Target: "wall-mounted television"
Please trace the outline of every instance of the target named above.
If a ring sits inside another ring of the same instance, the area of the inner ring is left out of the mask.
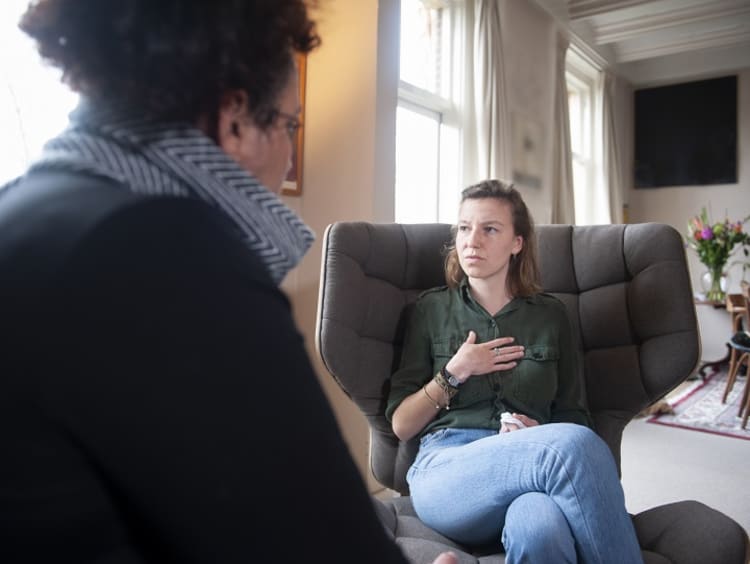
[[[634,134],[635,140],[635,188],[648,188],[737,183],[737,75],[723,77],[635,90],[634,110],[635,120]]]

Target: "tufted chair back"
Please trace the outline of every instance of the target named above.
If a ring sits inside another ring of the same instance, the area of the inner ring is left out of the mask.
[[[574,227],[567,225],[537,225],[538,249],[543,289],[565,302],[581,343],[588,400],[597,431],[610,447],[619,465],[621,432],[635,414],[682,382],[698,364],[700,345],[682,239],[673,228],[659,224]],[[383,416],[390,376],[398,364],[406,314],[421,291],[443,284],[443,249],[452,236],[448,224],[372,224],[351,222],[331,225],[326,231],[317,334],[318,349],[328,370],[366,416],[371,428],[371,465],[375,478],[386,487],[408,494],[405,475],[416,454],[417,440],[402,445]]]
[[[587,400],[598,434],[606,441],[620,467],[620,442],[625,425],[641,410],[673,389],[694,370],[700,358],[700,343],[683,242],[678,232],[666,224],[646,224],[589,226],[537,225],[538,249],[543,289],[564,301],[577,332],[584,365]],[[444,284],[443,267],[444,247],[452,239],[449,224],[377,224],[361,222],[341,222],[330,225],[325,231],[316,333],[316,347],[328,371],[366,417],[370,428],[370,465],[377,482],[408,497],[405,475],[417,452],[418,439],[403,443],[396,438],[384,416],[390,377],[398,365],[405,323],[410,307],[423,290]],[[409,512],[408,501],[401,500],[396,512]],[[707,520],[717,516],[730,519],[706,507]],[[400,526],[393,520],[394,531]]]

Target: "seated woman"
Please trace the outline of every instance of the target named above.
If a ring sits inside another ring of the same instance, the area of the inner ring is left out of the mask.
[[[536,256],[533,220],[518,190],[500,181],[490,179],[463,190],[453,245],[449,248],[445,268],[447,286],[427,290],[418,300],[408,326],[399,370],[392,377],[387,413],[396,435],[404,441],[420,435],[420,450],[407,475],[415,511],[427,525],[460,543],[475,546],[503,543],[508,563],[642,563],[641,551],[627,510],[614,459],[607,445],[591,430],[592,422],[586,407],[577,343],[564,305],[557,298],[541,292]]]

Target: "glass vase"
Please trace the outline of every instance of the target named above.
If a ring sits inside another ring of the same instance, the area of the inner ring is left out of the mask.
[[[726,298],[726,292],[728,285],[728,280],[727,273],[723,271],[724,265],[717,267],[710,267],[702,276],[701,281],[707,300],[720,302],[724,302]]]

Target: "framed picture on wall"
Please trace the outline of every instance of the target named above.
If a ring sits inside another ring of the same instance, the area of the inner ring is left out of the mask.
[[[636,89],[634,93],[634,125],[635,189],[682,186],[698,186],[720,184],[737,184],[738,177],[738,75],[720,77],[656,87]]]
[[[304,128],[300,127],[297,132],[292,155],[292,165],[282,186],[282,195],[289,196],[300,196],[302,193],[303,152]],[[304,124],[305,114],[306,67],[306,56],[302,55],[297,55],[296,60],[298,73],[299,93],[299,97],[301,110],[299,117],[300,122]]]

